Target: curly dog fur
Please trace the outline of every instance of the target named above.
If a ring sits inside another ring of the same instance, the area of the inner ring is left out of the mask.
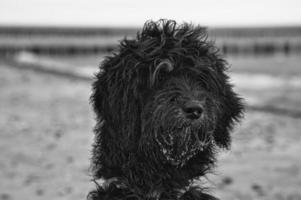
[[[202,199],[211,200],[216,198],[205,193],[203,186],[192,184],[194,180],[205,175],[214,166],[216,153],[218,148],[229,148],[231,140],[229,133],[234,125],[242,117],[243,107],[241,100],[233,91],[226,74],[227,64],[212,42],[207,41],[206,29],[186,23],[178,25],[173,20],[160,20],[156,22],[150,21],[145,24],[142,31],[132,40],[124,39],[120,44],[118,51],[103,61],[94,83],[91,99],[96,116],[97,124],[95,128],[95,142],[93,147],[92,168],[94,180],[103,179],[103,184],[97,184],[97,189],[89,193],[88,199],[97,200],[173,200],[178,199],[189,200]]]

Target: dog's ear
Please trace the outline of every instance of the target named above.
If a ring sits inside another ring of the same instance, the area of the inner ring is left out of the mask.
[[[97,118],[98,123],[103,122],[105,127],[112,131],[100,134],[104,135],[108,133],[109,137],[116,137],[116,144],[120,144],[119,148],[124,152],[131,148],[135,148],[137,145],[137,140],[139,139],[140,129],[140,118],[141,108],[143,104],[143,95],[142,90],[145,86],[148,77],[143,76],[143,72],[147,70],[141,70],[147,67],[139,62],[128,49],[124,49],[103,61],[101,65],[101,71],[96,75],[96,79],[93,85],[93,93],[91,97],[91,102],[94,108]]]
[[[229,77],[225,74],[226,66],[226,62],[220,58],[218,63],[217,61],[215,68],[221,82],[221,86],[218,97],[219,105],[219,112],[220,112],[217,123],[217,126],[214,132],[214,138],[217,145],[222,148],[226,148],[226,149],[230,148],[231,140],[230,133],[234,127],[235,123],[239,122],[243,116],[244,110],[244,106],[243,101],[233,90],[233,86],[229,82]]]
[[[174,67],[170,60],[166,59],[161,60],[161,58],[159,61],[155,61],[154,67],[154,71],[151,73],[150,74],[150,87],[153,87],[159,80],[160,74],[162,77],[162,73],[166,73],[170,72],[174,70]]]
[[[92,85],[92,94],[90,99],[98,121],[104,121],[107,123],[114,122],[118,123],[116,121],[119,115],[116,115],[116,113],[120,113],[120,105],[122,105],[121,100],[123,97],[123,90],[125,90],[125,84],[122,84],[121,74],[123,73],[122,66],[121,67],[119,56],[111,56],[113,57],[108,57],[104,60],[102,62],[99,68],[99,72],[96,74],[95,79]]]
[[[216,129],[214,133],[214,138],[216,143],[219,147],[228,149],[230,147],[231,141],[230,133],[234,127],[235,123],[239,122],[243,115],[243,106],[241,98],[240,98],[233,92],[231,87],[230,86],[226,86],[225,91],[225,95],[222,100],[222,109],[221,107],[222,112],[219,118]]]

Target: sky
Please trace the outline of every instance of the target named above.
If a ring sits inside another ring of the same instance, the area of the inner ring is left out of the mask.
[[[223,27],[230,26],[234,27],[265,26],[282,26],[301,25],[301,0],[184,0],[180,1],[172,0],[73,0],[0,0],[0,25],[17,25],[52,26],[96,26],[101,27],[105,26],[114,27],[141,26],[145,21],[150,19],[155,20],[162,18],[174,19],[180,22],[185,21],[213,27]]]

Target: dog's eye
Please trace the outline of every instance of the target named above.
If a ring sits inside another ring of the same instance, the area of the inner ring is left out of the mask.
[[[162,72],[158,75],[157,80],[159,82],[164,81],[164,79],[166,79],[167,72],[166,74],[166,72]]]
[[[171,102],[178,102],[178,98],[179,97],[175,96],[171,98],[170,101]]]

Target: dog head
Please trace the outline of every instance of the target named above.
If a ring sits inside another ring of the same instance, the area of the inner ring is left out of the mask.
[[[161,20],[157,22],[147,22],[141,32],[137,34],[137,38],[132,40],[123,40],[117,53],[105,60],[102,64],[102,71],[98,74],[94,83],[94,92],[92,98],[92,102],[98,118],[102,125],[106,124],[112,130],[109,138],[119,144],[120,150],[125,153],[133,151],[159,151],[163,158],[172,165],[181,166],[194,156],[210,147],[215,146],[223,148],[228,148],[230,144],[230,132],[235,122],[239,120],[242,115],[243,107],[240,99],[233,91],[226,74],[227,63],[220,55],[213,43],[207,41],[206,29],[188,24],[178,26],[174,21]]]

